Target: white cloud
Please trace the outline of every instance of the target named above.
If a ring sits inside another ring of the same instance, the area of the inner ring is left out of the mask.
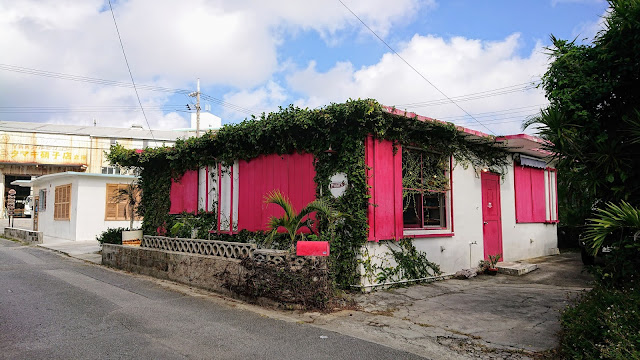
[[[607,9],[596,21],[590,22],[586,22],[582,23],[572,30],[572,37],[577,37],[579,41],[585,39],[591,43],[599,31],[605,29],[605,18],[611,9]]]
[[[447,40],[439,37],[415,35],[409,42],[398,47],[399,54],[447,95],[453,97],[505,87],[537,80],[546,70],[548,58],[543,53],[539,44],[527,58],[516,55],[521,40],[519,34],[514,34],[500,41],[490,42],[457,37]],[[325,72],[318,72],[313,62],[288,77],[288,83],[292,89],[305,95],[295,103],[301,106],[313,107],[331,102],[342,102],[349,98],[374,98],[386,105],[406,104],[441,99],[442,95],[411,69],[399,57],[387,52],[376,64],[355,70],[350,62],[342,62]],[[469,113],[480,114],[477,118],[497,134],[521,132],[519,121],[538,109],[533,106],[546,103],[543,93],[538,88],[470,101],[459,101],[459,105]],[[487,132],[485,128],[474,121],[461,119],[465,113],[450,103],[445,105],[429,106],[415,106],[401,105],[397,107],[427,116],[455,122],[462,125]],[[507,113],[497,113],[493,116],[485,113],[516,108]]]
[[[265,85],[252,90],[243,90],[226,94],[224,97],[224,101],[230,104],[243,104],[243,108],[254,111],[254,115],[257,116],[263,112],[267,113],[278,110],[278,106],[283,104],[287,99],[286,90],[276,82],[272,81],[268,81]],[[250,116],[250,114],[242,113],[225,107],[225,111],[222,115],[223,118],[229,120],[241,120]]]
[[[363,29],[339,2],[283,0],[271,1],[200,0],[180,1],[126,0],[113,3],[118,26],[134,78],[139,84],[158,84],[172,88],[190,88],[198,77],[203,84],[226,86],[232,89],[254,89],[249,91],[234,90],[226,97],[244,107],[271,107],[284,96],[283,89],[268,81],[284,66],[278,63],[278,48],[286,35],[303,30],[319,31],[328,41],[334,41],[337,32],[346,28]],[[103,0],[76,1],[72,0],[34,0],[4,1],[0,2],[0,53],[4,64],[124,82],[130,81],[108,4]],[[0,84],[13,90],[0,97],[0,106],[73,106],[134,105],[138,102],[132,89],[113,88],[15,73],[0,70]],[[418,9],[433,5],[434,0],[400,0],[389,6],[385,0],[344,0],[347,5],[384,36],[393,25],[412,17]],[[75,112],[52,116],[35,113],[30,120],[72,123],[91,123],[94,116],[108,119],[109,125],[127,126],[132,122],[141,122],[141,113],[131,112],[90,114]],[[174,127],[171,122],[181,122],[181,116],[150,111],[147,115],[152,126]],[[164,104],[168,99],[165,93],[142,92],[143,103]]]

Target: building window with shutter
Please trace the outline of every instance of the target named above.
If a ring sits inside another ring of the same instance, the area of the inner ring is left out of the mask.
[[[116,197],[117,197],[119,190],[126,189],[129,184],[106,184],[106,198],[105,221],[122,221],[130,219],[130,209],[128,208],[127,201],[123,199],[119,201]],[[137,215],[135,219],[138,219]]]
[[[56,186],[54,194],[54,220],[70,220],[71,191],[71,184],[65,184],[67,185]]]
[[[405,229],[444,229],[448,227],[448,193],[450,189],[449,156],[408,148],[402,148],[403,214],[403,224]]]
[[[526,157],[521,155],[519,161],[514,164],[515,215],[517,223],[558,223],[557,202],[557,190],[556,185],[557,173],[555,169],[547,167],[545,162],[541,160]]]

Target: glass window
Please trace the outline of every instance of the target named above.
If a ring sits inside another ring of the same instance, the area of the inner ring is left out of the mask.
[[[449,164],[449,157],[440,154],[403,147],[402,154],[403,188],[403,218],[404,228],[422,229],[447,227],[447,196],[449,189],[449,178],[448,174]]]

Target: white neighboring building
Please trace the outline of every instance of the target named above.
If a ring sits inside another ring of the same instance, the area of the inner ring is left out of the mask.
[[[86,173],[74,172],[66,172],[41,176],[31,181],[35,197],[36,210],[34,207],[34,230],[43,232],[45,243],[64,241],[86,241],[95,240],[97,235],[110,228],[129,228],[129,221],[123,203],[115,203],[111,200],[112,195],[108,195],[108,190],[112,194],[118,186],[123,186],[137,179],[137,176]],[[134,227],[140,227],[141,222],[138,218],[134,223]]]

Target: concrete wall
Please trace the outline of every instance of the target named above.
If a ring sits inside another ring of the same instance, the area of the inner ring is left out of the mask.
[[[129,221],[105,221],[106,195],[106,183],[120,183],[124,184],[133,181],[134,177],[130,176],[83,174],[57,174],[44,178],[40,178],[34,184],[34,194],[38,194],[40,189],[47,189],[46,210],[40,209],[38,220],[38,229],[45,235],[45,241],[86,241],[95,240],[96,236],[109,228],[129,227]],[[72,191],[70,220],[54,220],[55,187],[67,184],[72,184]],[[139,227],[141,222],[136,220],[133,227]]]
[[[32,244],[39,244],[43,243],[43,236],[42,232],[22,229],[9,227],[4,227],[4,234],[6,237],[15,239]]]
[[[136,247],[118,245],[104,244],[102,248],[102,264],[119,269],[163,279],[179,282],[184,284],[218,292],[229,293],[223,286],[219,275],[226,270],[235,275],[245,270],[240,264],[240,260],[194,254],[190,254]]]
[[[439,264],[443,273],[453,273],[464,268],[475,267],[484,257],[481,179],[472,167],[465,169],[459,164],[454,167],[452,189],[453,199],[453,236],[438,236],[438,234],[451,235],[451,229],[432,231],[433,237],[415,238],[413,243],[417,250],[426,252],[429,260]],[[515,205],[514,172],[511,164],[500,184],[503,255],[503,261],[513,261],[553,254],[557,254],[557,225],[540,223],[518,224],[515,219]],[[378,242],[368,242],[363,249],[364,255],[377,264],[387,261],[387,266],[395,264],[388,259],[388,245],[393,245],[395,241],[382,241]],[[362,284],[367,285],[370,283],[365,279]],[[361,266],[361,273],[366,273]],[[405,229],[405,237],[409,233]]]

